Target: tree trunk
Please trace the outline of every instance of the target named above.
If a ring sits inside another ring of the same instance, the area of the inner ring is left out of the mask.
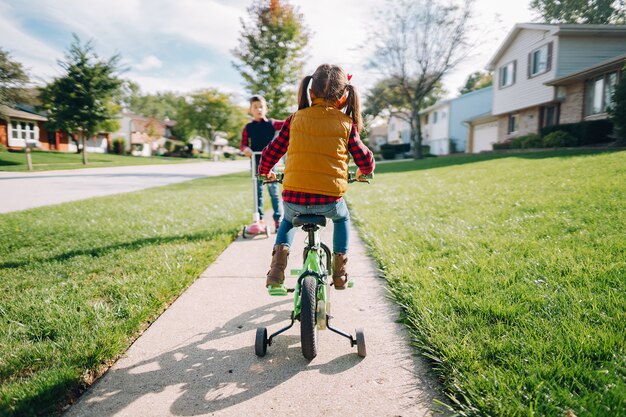
[[[412,142],[414,146],[413,151],[413,155],[414,159],[421,159],[423,158],[421,145],[422,141],[421,122],[419,114],[419,107],[416,108],[414,107],[411,114],[411,134]]]
[[[82,161],[83,165],[87,165],[87,160],[86,145],[85,134],[82,130],[80,136],[81,134],[82,152]]]

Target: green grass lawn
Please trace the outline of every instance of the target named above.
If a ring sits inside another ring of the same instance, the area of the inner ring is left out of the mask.
[[[33,151],[32,154],[33,171],[37,171],[67,169],[71,169],[120,166],[183,163],[199,161],[199,159],[160,157],[143,157],[125,156],[113,154],[94,154],[90,153],[87,155],[88,165],[82,165],[82,154],[45,151]],[[27,162],[25,153],[21,152],[14,152],[2,151],[0,154],[0,171],[27,171]]]
[[[137,192],[0,215],[0,369],[0,416],[45,416],[54,414],[59,404],[79,389],[82,380],[98,373],[103,364],[109,363],[126,350],[132,340],[170,304],[225,248],[249,219],[250,210],[248,173],[203,179]]]
[[[626,152],[563,151],[531,154],[451,157],[379,165],[372,186],[351,188],[349,198],[352,214],[386,277],[393,297],[403,308],[403,321],[409,326],[416,346],[430,361],[459,416],[564,416],[569,409],[577,416],[626,416]]]

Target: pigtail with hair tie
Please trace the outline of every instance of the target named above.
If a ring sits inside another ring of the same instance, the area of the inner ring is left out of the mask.
[[[310,105],[308,94],[309,85],[313,77],[312,75],[306,75],[302,80],[299,88],[298,97],[298,110],[300,110],[309,107]]]

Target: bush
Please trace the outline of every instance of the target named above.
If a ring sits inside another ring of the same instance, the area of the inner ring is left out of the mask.
[[[578,139],[569,133],[565,131],[555,131],[543,137],[543,145],[546,147],[569,147],[578,145]]]
[[[540,135],[535,133],[530,133],[530,134],[520,137],[521,141],[521,148],[525,149],[532,148],[539,148],[543,147],[543,144],[542,139]]]
[[[397,154],[402,154],[410,151],[410,144],[387,144],[380,145],[381,155],[383,159],[395,159]]]
[[[568,146],[591,145],[612,142],[611,135],[613,131],[613,123],[608,120],[595,120],[593,121],[587,121],[576,123],[555,125],[546,127],[541,130],[541,135],[543,138],[553,132],[558,131],[566,132],[578,139],[577,145],[568,145]]]
[[[509,149],[521,149],[522,147],[522,140],[524,137],[525,136],[522,136],[511,139],[509,142]]]
[[[512,144],[512,140],[505,140],[505,141],[498,143],[493,143],[492,147],[494,151],[495,150],[505,150],[512,149],[511,142]]]
[[[113,153],[120,155],[124,155],[126,153],[125,144],[125,139],[122,137],[118,137],[112,140],[112,149]]]
[[[612,97],[613,105],[609,110],[611,117],[611,119],[615,126],[615,132],[618,138],[622,143],[626,142],[626,66],[622,71],[622,75],[620,83],[616,87]]]

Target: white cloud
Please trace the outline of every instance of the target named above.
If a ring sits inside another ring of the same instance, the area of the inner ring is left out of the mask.
[[[157,57],[153,55],[149,55],[144,57],[141,62],[137,63],[138,64],[133,65],[133,68],[138,71],[143,71],[151,69],[160,68],[163,66],[163,62]]]

